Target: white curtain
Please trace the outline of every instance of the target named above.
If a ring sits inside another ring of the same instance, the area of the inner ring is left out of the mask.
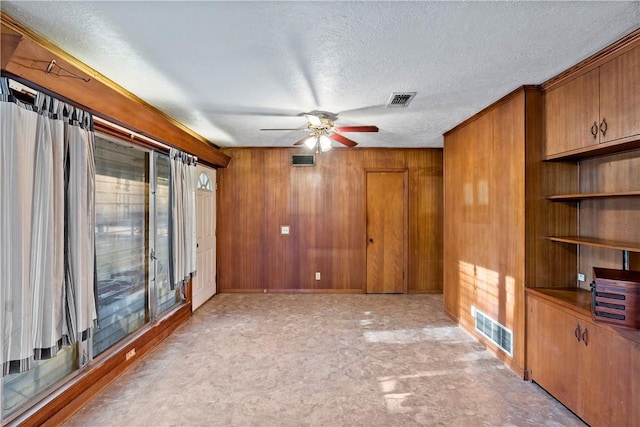
[[[171,184],[170,200],[171,204],[171,222],[172,226],[171,239],[171,261],[172,283],[173,287],[183,285],[196,273],[196,225],[195,218],[196,166],[197,158],[175,149],[170,149]]]
[[[96,326],[97,314],[95,288],[95,206],[94,202],[95,188],[95,139],[92,130],[92,119],[90,114],[74,107],[68,107],[65,123],[65,146],[67,147],[66,192],[67,231],[65,237],[65,295],[66,309],[65,338],[70,343],[87,339],[90,329]]]
[[[93,144],[91,115],[43,94],[38,94],[33,106],[13,99],[6,78],[0,78],[0,120],[2,124],[0,136],[0,333],[0,359],[3,375],[31,369],[34,360],[54,357],[63,342],[72,342],[84,335],[95,319],[93,258]],[[65,270],[74,270],[64,264],[73,264],[74,254],[83,263],[90,259],[82,268],[88,271],[67,273],[65,279]],[[64,187],[72,185],[84,188],[86,192],[69,196],[69,189]],[[79,171],[80,176],[74,176],[70,168]],[[73,313],[64,310],[68,306],[73,306]],[[81,231],[82,236],[74,237],[75,231]],[[83,321],[74,323],[69,321],[79,318]],[[74,291],[69,293],[70,283]]]

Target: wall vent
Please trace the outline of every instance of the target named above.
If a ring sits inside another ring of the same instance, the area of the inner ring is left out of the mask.
[[[510,356],[513,356],[513,335],[512,331],[497,322],[480,311],[476,309],[475,312],[475,328],[486,337],[503,350]]]
[[[389,108],[402,108],[407,107],[416,94],[416,92],[394,92],[389,99],[386,106]]]
[[[314,166],[315,164],[315,155],[299,154],[293,154],[291,158],[291,165],[294,166]]]

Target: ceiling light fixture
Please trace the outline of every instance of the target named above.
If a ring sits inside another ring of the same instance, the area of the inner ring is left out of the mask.
[[[334,126],[333,120],[325,117],[319,117],[312,115],[306,115],[309,122],[307,128],[310,132],[309,137],[304,140],[304,145],[310,149],[315,151],[316,153],[329,151],[332,147],[330,136],[337,131]]]

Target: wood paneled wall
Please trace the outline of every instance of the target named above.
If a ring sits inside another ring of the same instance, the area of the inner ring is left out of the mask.
[[[305,292],[361,293],[366,289],[365,170],[380,168],[406,168],[409,174],[408,195],[409,229],[408,236],[408,292],[439,293],[442,289],[442,149],[394,149],[338,148],[316,155],[316,165],[312,167],[291,167],[291,154],[309,154],[305,149],[289,148],[240,148],[222,150],[232,158],[228,167],[218,171],[218,289],[222,292]],[[282,235],[279,228],[284,225],[290,226],[290,235]],[[316,271],[321,272],[321,280],[315,281]]]
[[[509,95],[446,134],[444,148],[444,299],[446,312],[464,328],[482,342],[519,375],[525,376],[525,287],[568,287],[575,278],[576,253],[546,240],[546,236],[563,229],[564,233],[575,232],[577,213],[575,205],[553,204],[545,199],[550,193],[575,191],[577,184],[575,165],[543,163],[542,120],[542,96],[536,87],[524,87]],[[513,358],[501,351],[476,331],[471,307],[477,308],[512,331],[514,336]]]

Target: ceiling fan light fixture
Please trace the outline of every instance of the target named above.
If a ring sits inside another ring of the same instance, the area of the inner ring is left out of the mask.
[[[310,149],[314,149],[316,146],[317,142],[317,138],[315,135],[311,135],[304,141],[304,145],[308,148]]]
[[[320,145],[320,149],[322,152],[326,152],[330,150],[332,147],[330,138],[325,135],[321,135],[318,139]]]

